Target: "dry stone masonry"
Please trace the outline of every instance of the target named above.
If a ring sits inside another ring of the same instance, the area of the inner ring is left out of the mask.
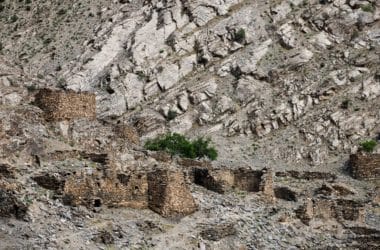
[[[72,91],[63,91],[47,89],[42,89],[36,94],[35,99],[35,104],[43,110],[45,114],[45,118],[50,121],[55,121],[70,120],[78,118],[85,118],[94,119],[96,116],[96,103],[94,94],[86,93],[76,93]]]
[[[350,168],[349,170],[352,176],[353,177],[357,179],[380,179],[380,154],[363,154],[359,153],[350,156]]]

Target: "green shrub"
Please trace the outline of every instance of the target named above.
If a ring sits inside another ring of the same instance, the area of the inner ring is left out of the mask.
[[[178,155],[182,157],[193,158],[191,159],[206,157],[214,161],[217,157],[217,152],[215,148],[209,145],[211,141],[210,139],[199,138],[193,141],[188,140],[184,136],[177,133],[170,133],[145,142],[145,147],[147,150],[158,151],[165,151],[173,155]]]
[[[344,109],[348,109],[352,104],[352,102],[348,99],[344,100],[341,104],[341,108]]]
[[[363,150],[367,152],[373,152],[377,144],[377,142],[373,140],[369,140],[362,142],[360,145]]]
[[[375,11],[373,6],[370,2],[369,4],[363,5],[361,6],[361,10],[365,12],[373,12]]]
[[[167,120],[170,121],[176,118],[178,114],[177,113],[176,111],[170,110],[169,111],[167,116]]]
[[[237,42],[241,43],[245,41],[246,37],[246,33],[244,29],[242,28],[240,28],[235,34],[235,38],[233,39]]]

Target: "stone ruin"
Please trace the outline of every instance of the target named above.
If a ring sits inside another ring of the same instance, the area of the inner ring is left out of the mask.
[[[101,171],[93,169],[88,169],[75,173],[57,173],[53,174],[47,173],[32,178],[42,187],[53,190],[58,194],[62,195],[65,204],[75,206],[82,205],[91,208],[106,206],[107,207],[126,207],[144,209],[149,208],[164,217],[181,217],[192,213],[196,211],[197,207],[185,181],[184,175],[183,171],[166,170],[142,171],[118,172],[109,170]]]
[[[27,210],[27,206],[18,200],[18,199],[13,191],[0,188],[0,217],[14,217],[18,219],[21,219],[25,217]]]
[[[19,186],[12,180],[15,176],[14,170],[7,164],[0,164],[0,217],[14,217],[18,219],[23,219],[25,216],[27,211],[27,207],[24,203],[20,201],[18,193],[19,193]]]
[[[67,178],[64,185],[63,194],[64,195],[63,199],[66,204],[75,206],[79,205],[83,205],[87,207],[99,207],[103,206],[112,207],[121,207],[146,208],[148,204],[147,199],[148,186],[146,174],[140,173],[121,173],[109,172],[105,173],[95,171],[91,173],[80,172]]]
[[[73,91],[68,91],[45,89],[41,89],[35,96],[34,104],[44,111],[44,115],[46,120],[51,121],[57,121],[70,120],[78,118],[87,118],[94,119],[96,116],[96,103],[95,94],[89,93],[77,93]]]
[[[295,212],[298,218],[304,223],[308,225],[312,219],[321,219],[326,220],[335,219],[341,222],[348,221],[363,222],[364,220],[365,208],[364,204],[359,201],[347,199],[329,199],[321,197],[316,198],[308,198]]]
[[[250,169],[246,168],[242,168],[234,170],[224,170],[216,169],[212,170],[208,168],[195,167],[192,174],[193,182],[215,192],[222,194],[230,190],[235,189],[250,192],[263,192],[267,196],[272,198],[274,197],[273,182],[273,173],[271,169],[255,170]]]
[[[379,179],[380,177],[380,154],[369,154],[359,153],[357,154],[353,154],[350,156],[349,163],[349,171],[352,177],[356,179]]]
[[[120,138],[124,139],[133,144],[139,145],[140,143],[140,139],[139,135],[137,131],[134,127],[124,124],[117,124],[114,128],[114,132],[117,137]]]
[[[148,185],[149,187],[148,192],[149,202],[148,200],[149,208],[165,217],[181,216],[191,214],[197,210],[197,206],[186,184],[183,172],[174,171],[166,170],[157,170],[148,174]]]

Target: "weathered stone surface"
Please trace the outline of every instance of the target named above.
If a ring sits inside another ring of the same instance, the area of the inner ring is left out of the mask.
[[[218,241],[226,237],[231,236],[236,234],[237,232],[233,224],[229,223],[222,223],[224,224],[214,225],[213,225],[208,228],[203,230],[200,234],[201,235],[203,239],[214,241]]]
[[[140,138],[137,131],[134,127],[127,125],[119,124],[117,125],[116,125],[114,129],[115,133],[118,138],[126,139],[129,142],[138,145],[140,144]]]
[[[127,105],[128,109],[133,109],[138,105],[140,104],[144,97],[143,93],[144,85],[139,76],[135,74],[128,74],[125,79],[124,82],[125,89],[126,93],[125,97],[127,102]]]
[[[15,172],[13,168],[11,166],[7,164],[1,164],[0,162],[0,177],[5,178],[14,178],[15,176]]]
[[[10,217],[14,216],[18,219],[23,219],[26,214],[27,210],[27,206],[25,205],[17,199],[15,194],[12,191],[8,190],[0,189],[0,217]]]

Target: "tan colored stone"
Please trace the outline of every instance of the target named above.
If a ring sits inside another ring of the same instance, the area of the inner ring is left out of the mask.
[[[179,217],[193,213],[197,210],[197,206],[190,192],[185,180],[183,172],[178,171],[162,170],[158,170],[148,174],[149,194],[149,208],[158,213],[164,217]]]
[[[87,93],[78,93],[71,91],[65,91],[46,89],[42,89],[35,95],[35,104],[44,111],[45,119],[49,121],[57,121],[70,120],[78,118],[87,118],[94,119],[96,116],[96,105],[95,94]]]

